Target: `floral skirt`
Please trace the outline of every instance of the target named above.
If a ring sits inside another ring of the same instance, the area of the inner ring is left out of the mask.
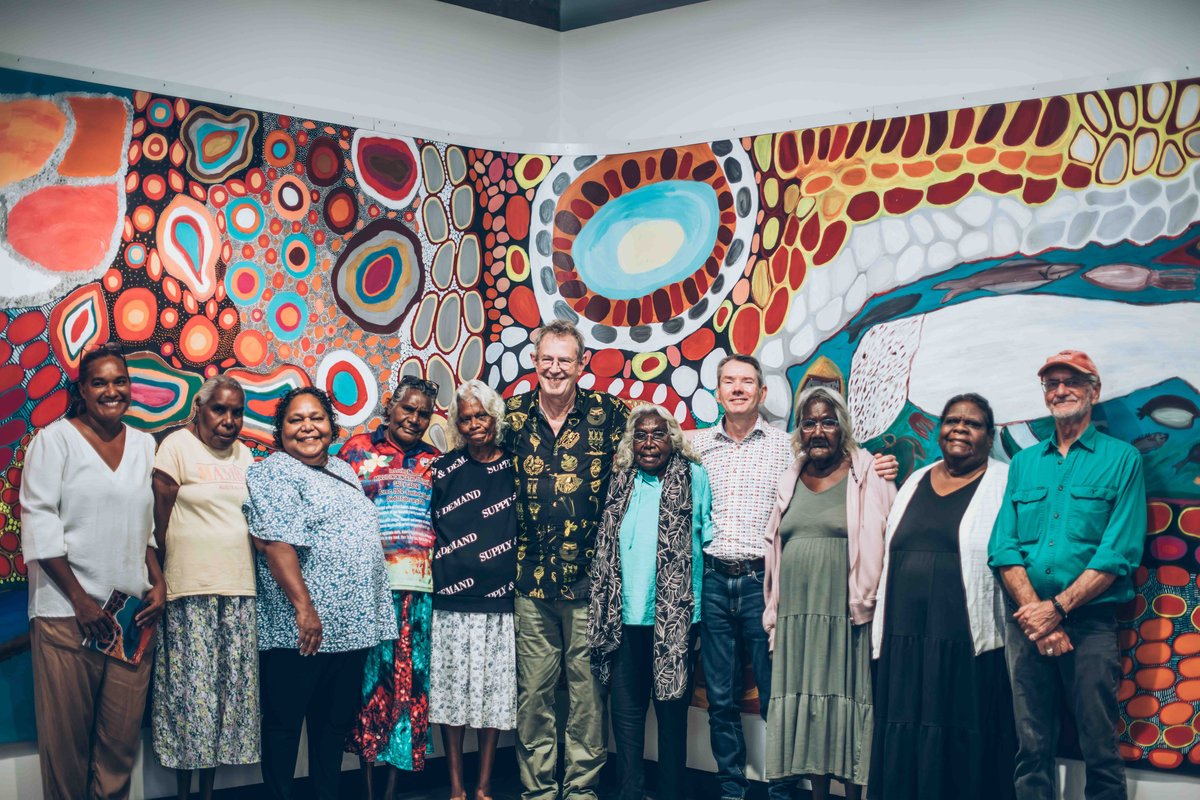
[[[383,762],[409,771],[421,771],[424,767],[428,735],[428,707],[432,598],[428,592],[392,591],[399,638],[378,643],[368,654],[362,685],[362,707],[355,726],[347,740],[346,749],[369,762]]]
[[[430,721],[437,724],[508,730],[516,727],[516,670],[515,637],[512,613],[470,613],[436,610],[433,614],[433,648],[430,672]]]
[[[152,727],[153,749],[163,766],[173,769],[206,769],[220,765],[251,764],[260,760],[260,717],[255,598],[203,595],[178,598],[167,602],[161,621],[153,672]]]

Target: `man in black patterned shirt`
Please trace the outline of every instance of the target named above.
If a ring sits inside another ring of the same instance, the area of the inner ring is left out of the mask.
[[[508,399],[506,447],[514,454],[517,477],[518,518],[516,599],[515,604],[518,687],[517,726],[518,765],[525,790],[522,800],[555,800],[560,790],[555,777],[557,750],[557,725],[554,696],[559,674],[565,662],[569,701],[565,731],[565,769],[561,791],[563,799],[595,800],[600,771],[606,760],[604,698],[591,672],[586,636],[589,590],[588,573],[616,446],[623,434],[628,411],[625,405],[606,393],[580,390],[577,385],[587,361],[581,336],[571,324],[557,320],[543,327],[537,337],[534,358],[539,387],[529,394]]]

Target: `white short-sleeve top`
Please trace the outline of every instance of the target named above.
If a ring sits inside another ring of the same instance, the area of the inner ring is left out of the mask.
[[[71,602],[39,565],[38,560],[65,556],[84,590],[102,605],[114,588],[138,597],[150,588],[145,560],[147,547],[153,543],[153,500],[151,478],[156,446],[150,434],[126,427],[124,453],[118,468],[113,471],[69,420],[60,419],[36,434],[27,451],[20,490],[23,553],[28,566],[29,594],[28,617],[74,617]]]

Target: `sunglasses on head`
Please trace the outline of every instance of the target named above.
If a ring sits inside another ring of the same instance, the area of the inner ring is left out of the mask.
[[[404,388],[413,388],[431,397],[435,397],[439,390],[439,385],[435,382],[414,376],[406,375],[400,378],[397,385],[398,391]]]

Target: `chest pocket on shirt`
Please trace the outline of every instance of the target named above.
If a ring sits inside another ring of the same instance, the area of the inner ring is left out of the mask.
[[[1107,524],[1116,496],[1116,489],[1101,485],[1083,485],[1070,487],[1072,505],[1071,510],[1072,518],[1077,521],[1068,528],[1068,536],[1073,539],[1089,541],[1094,543]]]
[[[1034,544],[1043,534],[1046,505],[1047,487],[1033,487],[1019,490],[1013,492],[1012,497],[1016,512],[1018,541],[1022,544]]]

